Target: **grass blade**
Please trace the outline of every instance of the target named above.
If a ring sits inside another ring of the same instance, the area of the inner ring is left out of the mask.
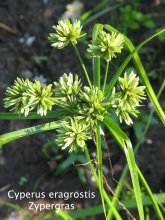
[[[141,61],[139,56],[137,52],[141,47],[152,39],[165,31],[165,29],[162,30],[155,34],[145,40],[135,48],[132,43],[127,37],[123,35],[124,36],[126,45],[131,53],[128,56],[119,68],[117,72],[110,83],[107,88],[106,96],[108,97],[110,93],[110,92],[121,74],[131,59],[132,57],[134,61],[134,62],[140,76],[143,81],[143,82],[146,87],[147,94],[152,103],[156,110],[156,111],[163,123],[164,125],[165,123],[165,115],[157,99],[154,91],[151,85],[147,75]],[[109,31],[113,31],[117,32],[119,31],[109,25],[105,25],[104,27]]]
[[[136,199],[137,206],[140,220],[144,220],[144,215],[142,199],[141,194],[139,181],[136,164],[132,147],[132,145],[128,137],[127,136],[120,128],[110,117],[106,116],[104,119],[104,123],[110,132],[112,133],[116,140],[117,140],[124,151],[126,156],[127,161],[131,176],[133,186]]]
[[[98,175],[98,180],[100,192],[103,208],[105,217],[106,217],[106,212],[104,200],[103,191],[104,190],[103,185],[103,179],[102,164],[102,154],[101,141],[100,126],[98,122],[97,121],[96,132],[96,141],[97,155],[97,159]]]
[[[71,216],[62,210],[60,210],[60,209],[55,212],[65,220],[74,220]]]
[[[46,131],[52,130],[57,128],[60,127],[60,122],[56,121],[58,122],[51,122],[35,126],[23,129],[16,131],[11,132],[4,134],[0,135],[0,146],[1,146],[12,141],[22,137],[28,136],[33,134],[40,133]]]
[[[82,22],[83,26],[85,26],[89,24],[97,19],[102,16],[109,12],[114,10],[118,8],[124,4],[122,3],[120,3],[113,6],[110,6],[102,10],[101,10],[98,12],[92,15],[91,14],[93,13],[87,12],[86,16],[87,15],[85,19],[85,16],[84,15],[85,20],[84,18],[83,21],[80,16],[80,18]]]
[[[80,16],[80,18],[79,18],[82,23],[86,22],[88,18],[92,13],[97,12],[97,11],[102,9],[102,7],[103,7],[111,0],[104,0],[102,1],[95,6],[92,10],[87,11]]]
[[[139,168],[137,167],[139,178],[146,190],[149,196],[149,200],[150,199],[152,203],[154,208],[159,220],[164,220],[164,219],[160,210],[157,202],[155,197],[150,188],[148,185],[148,184]]]
[[[35,112],[33,112],[29,113],[29,115],[25,117],[23,114],[16,113],[4,112],[0,112],[0,120],[27,120],[31,119],[29,120],[34,119],[45,119],[58,117],[67,113],[66,112],[65,110],[55,110],[57,111],[52,111],[48,112],[46,116],[41,116],[39,115]]]

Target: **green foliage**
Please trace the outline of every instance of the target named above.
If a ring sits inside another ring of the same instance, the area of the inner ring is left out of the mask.
[[[165,34],[163,33],[159,35],[158,38],[159,40],[163,42],[164,40],[165,42]],[[162,29],[163,28],[158,28],[156,31],[156,33],[160,32]]]
[[[135,135],[138,141],[140,139],[143,133],[143,131],[149,118],[149,117],[148,113],[143,112],[142,111],[139,115],[138,119],[134,122],[133,127],[135,134]],[[158,120],[156,118],[152,117],[150,124],[152,125],[156,125],[158,124]]]
[[[27,177],[25,176],[21,176],[18,183],[21,187],[22,186],[28,182],[29,181]]]
[[[87,163],[87,159],[86,159],[85,155],[79,152],[80,153],[74,152],[73,152],[65,159],[66,158],[62,158],[62,162],[57,165],[57,167],[55,171],[55,173],[56,175],[67,172],[70,169],[68,168],[72,168],[74,164],[83,164]],[[76,167],[78,172],[79,172],[79,171],[81,168],[82,167],[78,166]]]
[[[70,75],[64,74],[60,77],[59,82],[54,82],[55,89],[52,89],[52,84],[48,85],[44,89],[39,81],[32,82],[28,80],[25,82],[18,78],[13,87],[12,88],[12,92],[22,98],[19,100],[26,100],[26,102],[21,101],[21,105],[20,113],[25,112],[25,116],[34,109],[37,109],[37,114],[42,115],[40,116],[46,115],[48,110],[51,110],[54,105],[61,109],[67,109],[68,112],[72,113],[70,117],[64,117],[61,123],[61,127],[57,129],[58,134],[56,140],[57,145],[64,149],[70,146],[70,152],[77,149],[75,147],[81,147],[82,149],[86,146],[85,142],[92,135],[92,131],[89,132],[91,125],[95,126],[97,120],[103,121],[104,117],[110,109],[114,108],[121,123],[124,120],[128,125],[133,123],[133,122],[129,115],[130,114],[136,117],[138,112],[136,108],[144,98],[144,86],[138,87],[139,77],[136,78],[136,74],[132,73],[128,76],[125,73],[124,78],[119,78],[119,83],[121,91],[117,93],[113,92],[111,100],[107,102],[105,99],[104,92],[93,85],[92,88],[85,86],[83,88],[80,80],[76,74],[75,79],[72,73],[68,74]],[[12,110],[18,109],[17,107],[18,103],[14,100],[14,104],[9,96],[11,94],[11,88],[9,87],[6,94],[8,96],[4,100],[4,106],[8,107],[9,100],[16,107]],[[17,89],[16,85],[18,84],[21,89]],[[21,109],[25,109],[23,112]]]
[[[60,77],[59,81],[44,87],[37,81],[33,82],[21,79],[17,79],[12,87],[9,87],[6,92],[6,97],[4,100],[4,106],[18,113],[27,115],[31,111],[37,109],[37,114],[49,117],[49,112],[55,105],[56,109],[53,114],[60,117],[56,121],[8,133],[0,136],[0,145],[24,136],[41,132],[55,129],[57,133],[54,141],[62,149],[68,148],[70,153],[74,151],[84,150],[90,169],[100,193],[105,217],[113,214],[106,213],[106,205],[112,211],[116,219],[123,220],[104,188],[104,179],[102,167],[102,140],[101,135],[103,135],[102,128],[102,123],[106,126],[108,130],[115,138],[125,155],[130,173],[135,197],[140,220],[144,220],[143,200],[142,199],[139,181],[140,179],[149,195],[159,219],[163,219],[158,205],[145,179],[136,164],[134,153],[130,139],[114,121],[111,113],[114,109],[120,122],[124,122],[129,125],[134,123],[130,115],[137,117],[138,113],[137,108],[145,98],[144,88],[146,88],[149,97],[163,122],[165,121],[165,116],[152,88],[146,74],[137,52],[143,45],[164,31],[164,30],[148,38],[135,48],[127,37],[118,32],[116,29],[108,25],[104,25],[98,24],[94,27],[92,44],[89,45],[88,52],[93,59],[93,82],[91,82],[87,69],[76,46],[78,40],[81,36],[81,25],[79,20],[72,24],[66,19],[63,21],[59,21],[57,26],[54,25],[55,33],[50,34],[49,40],[52,42],[52,46],[61,49],[71,43],[77,55],[87,80],[89,86],[83,86],[78,76],[64,74]],[[109,64],[111,59],[121,52],[124,44],[128,47],[130,53],[114,75],[108,86],[106,86],[108,77]],[[131,59],[134,57],[135,65],[143,81],[144,86],[139,86],[139,79],[133,71],[128,75],[126,72],[123,77],[120,76]],[[87,145],[88,139],[92,139],[96,147],[96,158],[97,172],[92,164]],[[103,85],[100,85],[100,58],[103,57],[107,64]],[[65,219],[72,219],[70,216],[61,211],[60,215]],[[69,166],[70,161],[74,158],[69,158],[63,165],[63,167]],[[115,85],[118,81],[119,88]],[[6,117],[4,114],[0,118]]]
[[[56,161],[57,163],[55,167],[54,168],[53,173],[55,173],[55,175],[63,174],[69,172],[74,168],[77,173],[78,176],[82,183],[86,183],[87,181],[84,170],[83,165],[87,163],[87,160],[84,154],[84,152],[82,152],[81,148],[74,151],[70,154],[66,156],[61,149],[56,147],[55,140],[54,142],[55,137],[51,137],[53,138],[49,138],[43,146],[42,148],[42,152],[44,153],[46,157],[51,158],[51,161]]]
[[[153,23],[151,15],[147,14],[145,14],[139,11],[136,6],[132,5],[125,5],[127,6],[121,7],[120,12],[120,20],[127,31],[128,29],[137,30],[142,26],[145,26],[146,28],[153,29],[155,26],[154,21]],[[122,29],[122,26],[121,27]]]

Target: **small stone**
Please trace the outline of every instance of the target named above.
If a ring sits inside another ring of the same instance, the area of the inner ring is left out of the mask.
[[[19,38],[18,42],[19,40],[19,44],[20,42],[21,44],[25,43],[25,38],[21,37],[23,38]]]
[[[25,44],[28,46],[31,46],[34,42],[36,39],[36,37],[34,36],[29,36],[26,40]]]
[[[153,105],[150,101],[148,104],[148,108],[151,109],[153,108]]]
[[[154,142],[150,139],[146,139],[146,143],[150,145]]]
[[[34,79],[35,80],[40,82],[41,84],[46,85],[47,81],[47,79],[42,75],[38,75],[40,76],[35,76]]]
[[[32,77],[33,75],[33,73],[29,70],[25,70],[21,71],[20,75],[24,78],[28,78],[28,79]]]
[[[43,3],[46,4],[50,1],[48,0],[43,0]]]

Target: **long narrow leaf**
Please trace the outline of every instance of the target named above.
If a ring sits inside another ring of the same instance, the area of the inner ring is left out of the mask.
[[[1,146],[12,141],[22,137],[28,136],[33,134],[40,133],[46,131],[52,130],[58,128],[60,126],[60,122],[49,122],[51,123],[47,123],[31,127],[23,129],[16,131],[11,132],[4,134],[0,135],[0,146]]]
[[[104,200],[103,191],[104,190],[103,185],[103,179],[102,164],[102,153],[101,142],[100,127],[99,122],[97,122],[96,131],[96,141],[97,155],[97,159],[98,175],[98,180],[100,192],[102,202],[103,206],[104,214],[106,218],[106,212]]]
[[[82,22],[84,27],[85,26],[89,24],[93,21],[94,21],[100,17],[106,14],[106,13],[110,13],[109,12],[114,10],[118,8],[124,4],[122,3],[120,3],[113,6],[110,6],[102,10],[101,10],[98,12],[92,15],[90,14],[92,13],[88,12],[86,14],[86,19],[84,15],[84,20]]]
[[[149,98],[153,104],[154,108],[155,106],[156,111],[163,123],[164,125],[165,123],[165,115],[157,99],[154,91],[151,85],[147,75],[141,61],[139,56],[137,52],[141,47],[152,39],[165,31],[165,29],[162,30],[155,34],[145,40],[135,48],[132,43],[127,37],[123,35],[124,36],[126,45],[131,53],[128,56],[120,67],[115,75],[112,80],[110,84],[108,85],[107,90],[106,96],[110,95],[109,94],[122,72],[125,68],[131,59],[132,58],[133,58],[134,62],[140,76],[143,81],[144,85],[146,86],[146,90]],[[104,27],[109,31],[113,31],[117,32],[119,31],[109,25],[105,25]]]
[[[104,0],[102,1],[98,4],[92,9],[88,11],[87,11],[80,16],[79,20],[83,23],[87,21],[89,16],[93,13],[99,11],[97,10],[101,10],[103,6],[104,7],[110,0]]]
[[[16,113],[6,112],[0,112],[0,120],[23,120],[40,119],[55,118],[60,116],[66,114],[66,111],[64,110],[55,110],[57,111],[52,111],[48,112],[46,116],[41,116],[39,115],[35,112],[33,112],[29,113],[29,115],[25,117],[23,114]]]
[[[62,210],[58,210],[55,212],[65,220],[74,220],[70,215]]]
[[[106,116],[104,119],[104,123],[108,129],[119,143],[122,147],[125,153],[127,161],[131,176],[133,186],[136,199],[139,216],[140,220],[144,220],[144,215],[142,199],[141,194],[140,187],[137,170],[136,164],[132,147],[132,145],[128,137],[127,136],[120,128],[110,117]]]
[[[157,204],[156,198],[152,192],[150,188],[151,187],[149,187],[147,182],[143,176],[143,175],[138,167],[137,167],[139,178],[146,190],[152,203],[154,208],[157,215],[160,220],[164,220],[164,219],[158,205],[159,201],[158,202]]]

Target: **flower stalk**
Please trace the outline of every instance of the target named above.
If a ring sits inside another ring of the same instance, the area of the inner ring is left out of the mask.
[[[109,67],[109,60],[106,64],[106,69],[104,79],[102,91],[104,92],[105,90],[105,88],[107,80]]]
[[[92,87],[91,81],[90,80],[89,75],[87,71],[86,67],[84,63],[78,50],[76,46],[77,45],[72,44],[78,58],[83,70],[85,74],[86,79],[90,88]]]

